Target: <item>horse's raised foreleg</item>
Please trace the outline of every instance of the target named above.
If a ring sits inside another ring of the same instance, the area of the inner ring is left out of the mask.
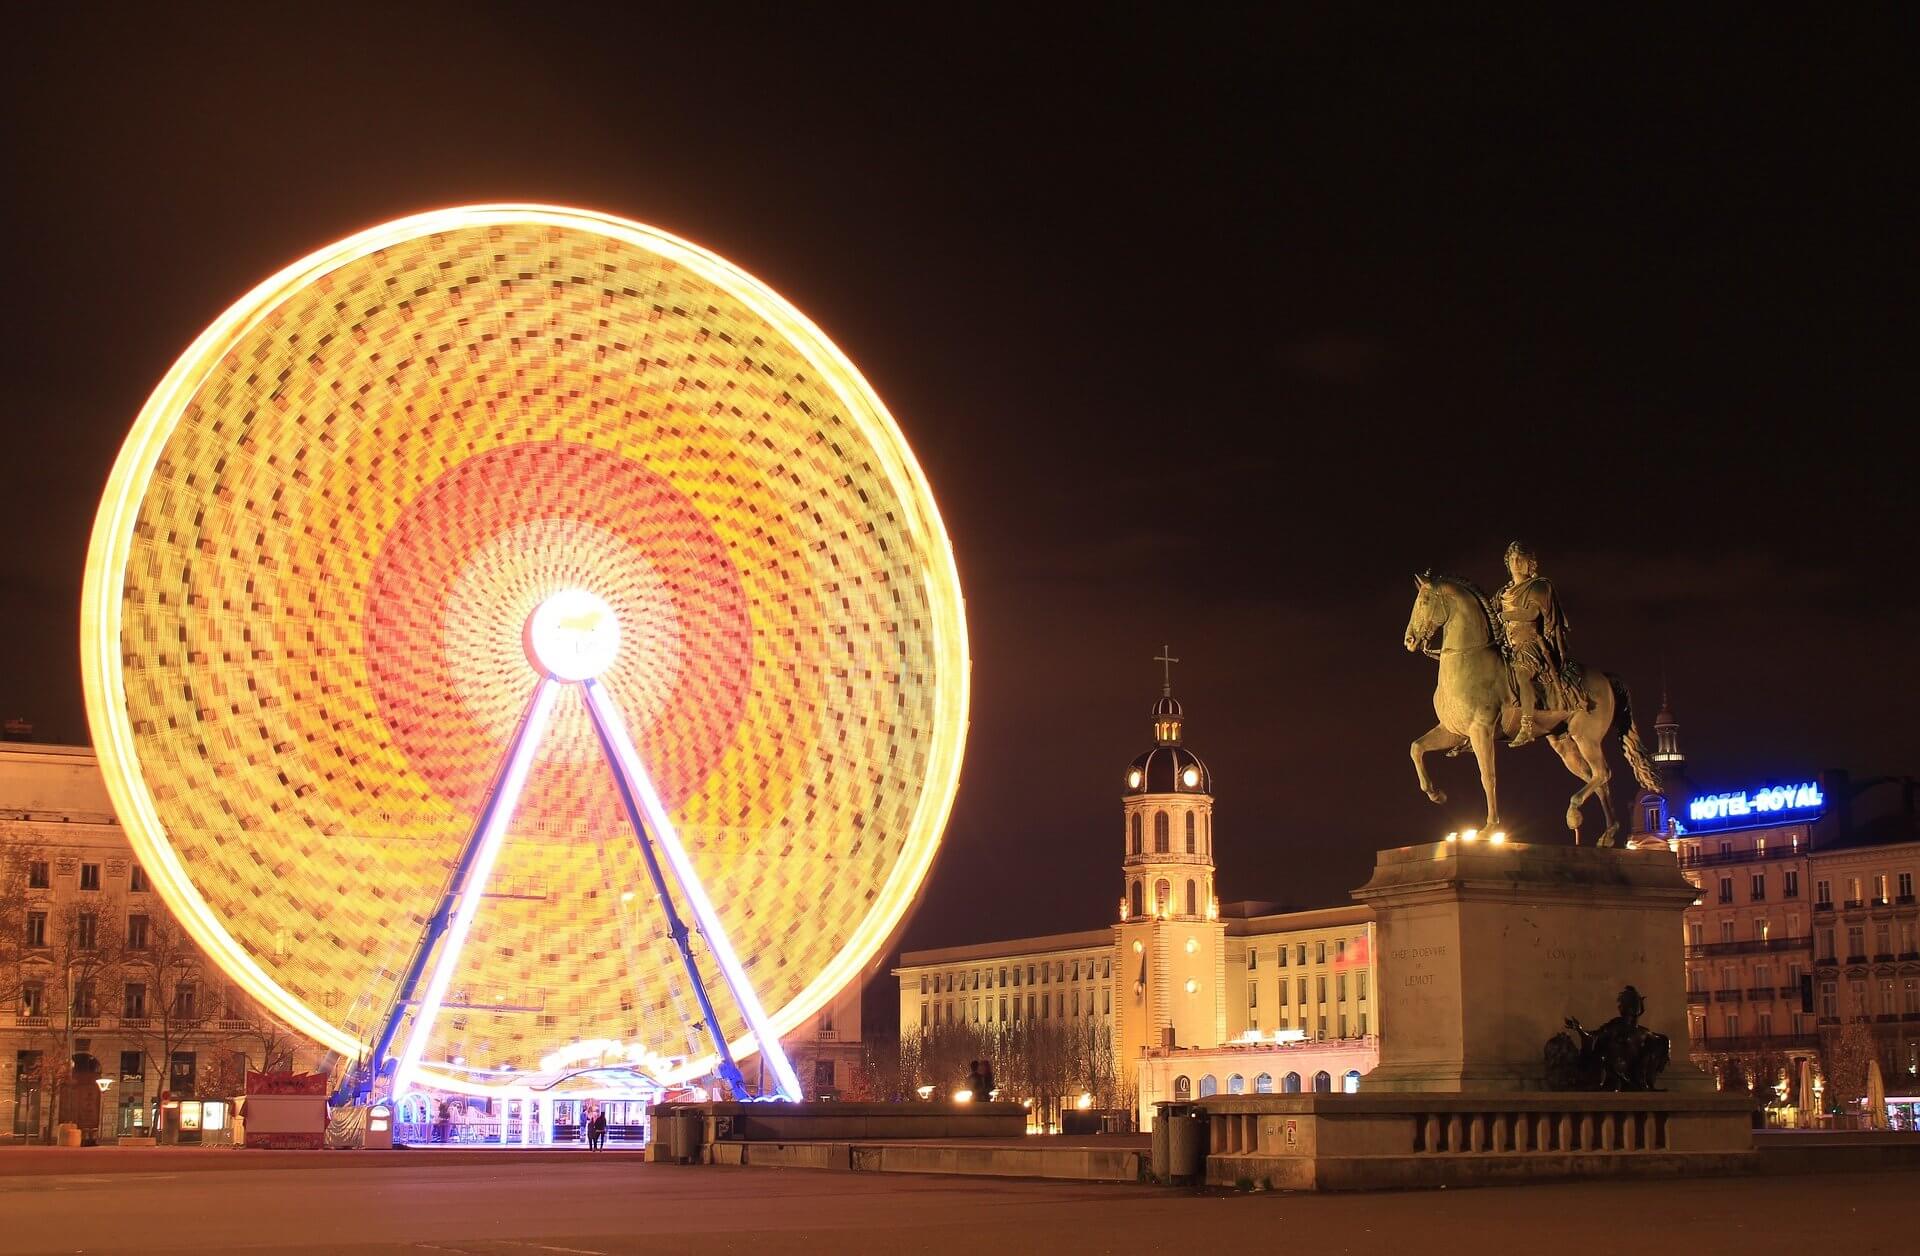
[[[1494,724],[1490,719],[1472,724],[1468,733],[1479,768],[1486,804],[1485,829],[1492,830],[1499,825],[1497,798],[1497,775],[1495,759]]]
[[[1586,783],[1582,790],[1576,793],[1570,805],[1570,810],[1583,805],[1587,799],[1596,795],[1600,797],[1606,825],[1596,842],[1597,846],[1614,846],[1619,826],[1613,811],[1610,794],[1611,775],[1599,735],[1588,736],[1577,730],[1571,735],[1588,767]]]
[[[1548,743],[1573,775],[1582,782],[1583,792],[1590,775],[1590,769],[1581,751],[1571,737],[1562,734],[1548,738]],[[1581,792],[1576,792],[1569,804],[1566,814],[1566,824],[1573,834],[1575,845],[1579,844],[1583,801]]]
[[[1425,755],[1434,750],[1446,749],[1466,740],[1459,735],[1451,732],[1443,725],[1437,723],[1433,728],[1410,744],[1410,753],[1415,770],[1419,787],[1432,802],[1441,803],[1446,802],[1446,794],[1432,783],[1424,764]]]

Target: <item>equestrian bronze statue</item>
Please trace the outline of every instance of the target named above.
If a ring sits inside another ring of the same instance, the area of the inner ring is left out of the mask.
[[[1616,733],[1638,784],[1645,790],[1660,790],[1659,776],[1635,728],[1628,690],[1619,677],[1575,664],[1566,655],[1566,622],[1555,593],[1530,550],[1516,541],[1506,553],[1510,580],[1495,602],[1464,578],[1430,573],[1415,576],[1416,597],[1403,641],[1408,651],[1423,651],[1438,660],[1438,679],[1432,702],[1439,723],[1410,745],[1419,788],[1435,803],[1444,803],[1447,795],[1429,779],[1424,756],[1439,749],[1455,755],[1470,748],[1477,761],[1486,802],[1485,830],[1499,828],[1495,742],[1504,739],[1514,747],[1542,737],[1582,785],[1569,799],[1565,820],[1578,844],[1584,805],[1597,795],[1606,825],[1595,844],[1613,846],[1620,827],[1614,808],[1602,739]]]

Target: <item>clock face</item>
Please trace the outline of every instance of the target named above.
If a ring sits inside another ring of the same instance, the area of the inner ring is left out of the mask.
[[[89,721],[118,814],[167,903],[217,963],[291,1025],[336,1050],[357,1051],[376,1031],[541,674],[600,684],[621,718],[774,1028],[786,1032],[840,991],[888,940],[929,866],[956,786],[968,707],[965,626],[953,558],[931,494],[897,426],[852,364],[804,317],[756,280],[700,248],[632,222],[548,206],[476,206],[392,222],[315,253],[261,283],[201,335],[156,388],[121,453],[96,522],[83,613]],[[426,1054],[427,1070],[525,1068],[582,1040],[616,1040],[695,1077],[714,1057],[587,714],[581,685],[559,691]],[[739,1010],[719,998],[721,1030],[743,1044]]]

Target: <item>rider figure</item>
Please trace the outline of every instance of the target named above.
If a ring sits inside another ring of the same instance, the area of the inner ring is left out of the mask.
[[[1552,584],[1540,574],[1537,557],[1531,548],[1517,540],[1508,545],[1504,560],[1511,578],[1498,595],[1499,611],[1509,644],[1513,689],[1519,708],[1517,728],[1508,745],[1517,747],[1534,740],[1535,682],[1540,684],[1547,706],[1567,710],[1585,709],[1585,700],[1568,681],[1565,642],[1568,626],[1558,605]]]

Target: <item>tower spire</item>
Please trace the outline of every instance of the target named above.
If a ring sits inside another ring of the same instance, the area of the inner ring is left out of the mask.
[[[1170,647],[1163,643],[1161,655],[1155,656],[1154,660],[1163,663],[1163,697],[1171,697],[1171,666],[1181,660],[1170,655]]]

